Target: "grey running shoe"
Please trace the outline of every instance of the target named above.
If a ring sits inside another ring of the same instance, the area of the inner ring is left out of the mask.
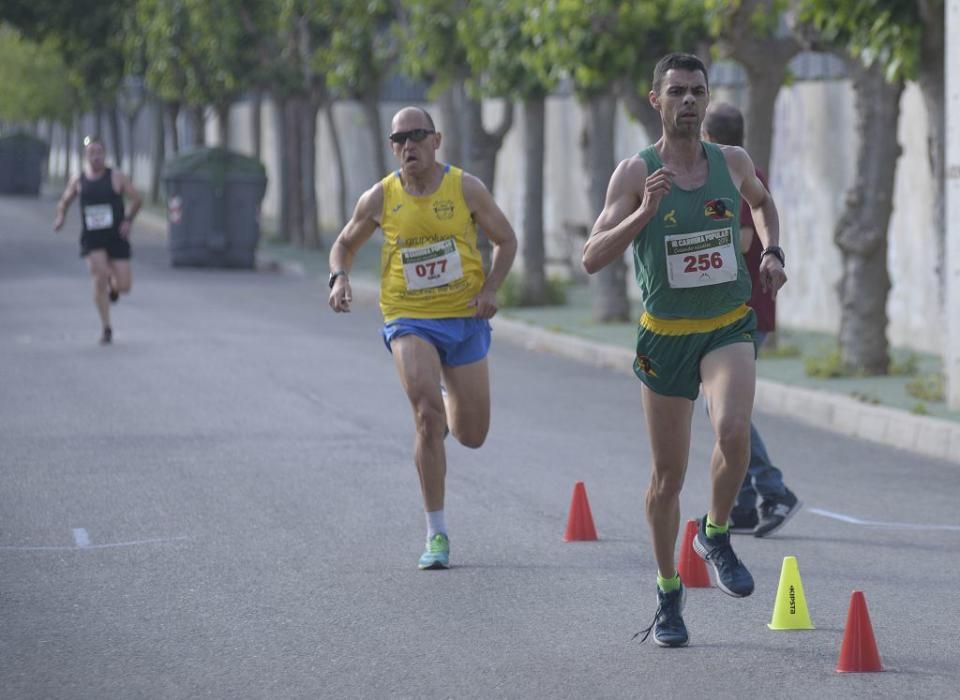
[[[666,594],[657,587],[658,605],[653,621],[649,627],[635,634],[633,638],[643,635],[639,642],[642,643],[649,637],[652,630],[654,643],[662,647],[680,647],[687,646],[689,640],[688,635],[682,616],[682,612],[685,605],[686,589],[681,585],[679,589]]]
[[[107,345],[112,343],[112,330],[109,326],[103,329],[102,334],[100,340],[100,345]]]
[[[693,545],[695,552],[713,568],[717,585],[722,591],[734,597],[747,597],[754,591],[754,581],[751,574],[735,554],[730,544],[730,532],[707,538],[706,531],[706,514],[698,524],[698,533],[694,540]]]
[[[764,537],[773,534],[782,528],[802,507],[802,503],[793,492],[786,488],[783,496],[761,502],[760,509],[759,523],[753,534],[757,537]]]

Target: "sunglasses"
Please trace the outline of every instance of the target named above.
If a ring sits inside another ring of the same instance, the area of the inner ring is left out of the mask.
[[[389,137],[390,141],[401,146],[409,139],[417,143],[421,142],[429,135],[436,133],[436,131],[418,128],[412,130],[392,133]]]

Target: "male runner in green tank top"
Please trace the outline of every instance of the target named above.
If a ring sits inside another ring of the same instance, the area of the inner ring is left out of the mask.
[[[643,383],[642,398],[652,451],[652,478],[646,497],[646,511],[658,568],[658,607],[650,628],[659,646],[685,646],[689,639],[682,615],[685,592],[676,570],[675,550],[680,521],[680,494],[688,462],[693,406],[702,382],[709,402],[710,416],[717,437],[711,464],[712,487],[710,508],[700,521],[693,549],[714,568],[719,589],[736,598],[752,594],[753,577],[731,549],[727,522],[748,465],[750,424],[755,385],[754,312],[745,305],[751,294],[751,281],[740,250],[739,225],[740,196],[750,205],[758,235],[765,246],[760,271],[761,285],[775,293],[785,282],[777,211],[771,196],[756,175],[752,161],[743,149],[701,142],[701,126],[709,100],[708,74],[701,60],[689,54],[670,54],[657,62],[649,100],[661,116],[663,135],[657,143],[619,164],[609,183],[605,205],[585,246],[582,264],[591,275],[619,257],[632,245],[637,279],[646,307],[638,329],[635,373]]]

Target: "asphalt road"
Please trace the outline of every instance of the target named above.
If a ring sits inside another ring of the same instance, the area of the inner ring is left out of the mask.
[[[77,253],[77,212],[59,237],[50,232],[54,201],[0,197],[0,680],[2,698],[662,698],[957,697],[960,673],[952,645],[960,612],[955,595],[960,567],[959,467],[872,445],[769,416],[756,417],[774,457],[808,506],[774,539],[737,538],[734,544],[758,581],[754,596],[737,601],[714,589],[690,589],[685,617],[692,639],[688,649],[666,650],[630,640],[653,616],[655,568],[642,511],[649,461],[637,383],[622,375],[495,342],[491,357],[495,412],[489,441],[478,451],[449,442],[448,514],[455,567],[443,573],[416,570],[425,530],[411,454],[413,421],[379,334],[379,314],[371,304],[337,317],[326,306],[326,288],[317,280],[266,272],[172,269],[159,234],[140,223],[134,239],[134,291],[113,308],[115,345],[102,348],[86,270]],[[845,675],[835,673],[851,590],[864,591],[886,673]],[[777,632],[768,629],[784,555],[797,556],[814,631]],[[699,409],[683,505],[684,519],[706,510],[711,434]],[[600,541],[562,542],[573,484],[585,481]]]

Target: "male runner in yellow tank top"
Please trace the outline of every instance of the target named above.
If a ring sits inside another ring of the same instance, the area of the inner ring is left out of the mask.
[[[351,300],[349,274],[355,254],[379,227],[383,230],[380,303],[384,318],[383,339],[389,349],[412,408],[416,426],[414,459],[419,474],[427,521],[427,546],[418,564],[421,569],[446,569],[449,565],[449,541],[444,511],[446,459],[443,441],[447,430],[463,445],[474,449],[483,445],[490,423],[490,390],[486,356],[490,342],[489,320],[497,311],[496,294],[515,257],[517,242],[513,229],[483,183],[474,176],[435,160],[441,139],[428,112],[418,107],[406,107],[393,116],[390,143],[401,167],[361,195],[352,217],[330,248],[330,305],[335,312],[349,312]],[[477,240],[478,226],[493,243],[491,269],[485,277]]]

